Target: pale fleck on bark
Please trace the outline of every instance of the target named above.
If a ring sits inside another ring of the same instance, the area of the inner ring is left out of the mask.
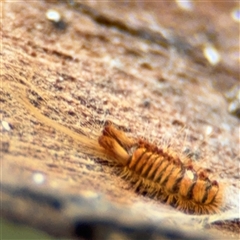
[[[236,3],[196,2],[193,11],[184,12],[175,2],[137,2],[93,1],[71,4],[56,1],[12,2],[5,1],[2,5],[1,83],[1,161],[2,175],[1,179],[2,213],[5,218],[16,220],[43,230],[57,237],[84,237],[88,239],[110,239],[117,234],[125,239],[136,239],[148,230],[152,233],[152,239],[167,235],[165,228],[184,239],[200,236],[202,230],[211,236],[236,237],[239,232],[239,215],[236,211],[237,204],[235,196],[239,196],[239,120],[228,113],[228,105],[223,94],[239,81],[239,63],[232,57],[239,48],[238,43],[239,27],[231,18],[230,12],[236,7]],[[135,137],[142,136],[158,144],[169,143],[180,153],[184,150],[203,166],[212,169],[214,177],[226,184],[229,194],[225,196],[231,208],[226,214],[203,217],[185,215],[170,207],[136,193],[128,182],[122,179],[103,161],[104,157],[97,145],[97,140],[105,120],[111,120],[130,136]],[[222,59],[214,66],[205,58],[203,49],[207,46],[214,46],[219,52]],[[56,22],[48,20],[45,14],[50,8],[60,12],[61,20]],[[127,234],[127,227],[134,232],[131,236]],[[193,224],[197,232],[192,233]],[[83,232],[84,225],[89,231]]]

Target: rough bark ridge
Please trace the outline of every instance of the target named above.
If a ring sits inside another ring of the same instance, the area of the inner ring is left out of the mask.
[[[132,3],[92,1],[77,2],[71,1],[36,1],[27,3],[6,1],[1,4],[1,91],[0,95],[1,107],[1,186],[2,216],[43,230],[54,236],[90,239],[113,239],[118,236],[128,239],[139,239],[139,235],[145,239],[171,239],[176,236],[183,239],[206,239],[206,233],[202,235],[202,228],[209,236],[219,239],[219,235],[235,238],[239,236],[239,210],[236,198],[239,194],[239,119],[228,112],[228,104],[223,94],[239,82],[239,62],[234,57],[238,50],[239,25],[232,20],[230,13],[237,7],[237,3],[196,2],[192,10],[185,11],[178,6],[176,2],[137,2]],[[200,164],[213,170],[213,176],[227,185],[226,199],[230,208],[225,214],[200,217],[186,215],[154,200],[134,192],[132,185],[117,176],[110,166],[103,161],[104,157],[97,145],[97,140],[105,120],[111,120],[132,137],[145,137],[149,140],[158,144],[169,143],[180,153],[184,151]],[[222,57],[216,65],[207,60],[205,50],[214,46]],[[61,20],[52,21],[45,16],[48,9],[53,9],[61,13]],[[192,231],[193,224],[197,232]]]

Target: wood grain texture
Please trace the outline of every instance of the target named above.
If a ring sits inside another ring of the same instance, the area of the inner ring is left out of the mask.
[[[1,3],[2,12],[1,77],[0,99],[1,103],[1,174],[2,208],[3,216],[42,229],[58,237],[81,237],[81,227],[75,228],[78,219],[91,216],[89,227],[94,225],[94,218],[104,222],[109,216],[117,216],[114,221],[118,223],[131,216],[130,226],[140,231],[142,227],[137,227],[137,219],[150,222],[150,226],[159,226],[163,222],[169,227],[190,235],[193,224],[199,231],[203,229],[214,236],[219,233],[234,238],[239,235],[239,214],[231,212],[227,215],[192,219],[152,199],[136,194],[130,184],[117,176],[107,164],[101,164],[104,158],[96,145],[105,121],[111,120],[130,136],[134,137],[143,136],[156,143],[169,142],[179,153],[184,150],[204,166],[213,170],[215,177],[231,188],[226,201],[232,202],[233,208],[239,192],[239,120],[227,112],[228,104],[222,94],[238,82],[239,73],[238,62],[231,57],[238,48],[238,24],[232,20],[230,14],[236,3],[197,2],[193,12],[185,12],[178,7],[175,2],[146,3],[142,2],[130,3],[87,1],[83,3],[70,5],[65,2],[51,1],[36,1],[28,3],[6,1]],[[218,48],[223,60],[214,67],[205,59],[202,49],[207,41]],[[45,14],[48,9],[55,9],[61,13],[65,26],[61,28],[47,19]],[[88,199],[92,199],[94,208],[87,206]],[[122,227],[116,223],[114,233]],[[61,226],[66,226],[59,232],[55,231]],[[117,208],[124,213],[118,216]],[[153,238],[162,235],[160,230]],[[61,215],[72,221],[62,220]],[[127,239],[134,239],[126,234]],[[210,226],[209,231],[203,228]],[[73,201],[76,197],[78,204]]]

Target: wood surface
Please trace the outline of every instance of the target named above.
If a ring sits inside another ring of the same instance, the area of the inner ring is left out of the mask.
[[[89,239],[198,239],[213,238],[217,239],[238,238],[240,231],[239,203],[237,199],[239,195],[239,118],[228,111],[229,103],[224,96],[239,85],[239,60],[235,57],[239,50],[239,23],[232,21],[231,12],[238,6],[237,2],[196,1],[192,11],[182,10],[175,1],[162,2],[126,1],[28,1],[30,2],[4,1],[1,4],[1,86],[0,91],[1,113],[1,143],[0,147],[1,165],[1,213],[4,218],[31,226],[44,231],[55,237]],[[153,199],[136,193],[130,183],[118,176],[115,171],[104,159],[104,155],[99,151],[98,140],[106,120],[112,121],[131,137],[143,137],[159,145],[169,143],[179,153],[184,151],[203,166],[212,169],[214,178],[226,185],[226,200],[229,204],[229,209],[221,215],[197,216],[186,215]],[[221,56],[220,62],[213,66],[204,56],[203,49],[208,45],[215,46]],[[61,21],[55,22],[48,20],[45,13],[51,8],[61,13]]]

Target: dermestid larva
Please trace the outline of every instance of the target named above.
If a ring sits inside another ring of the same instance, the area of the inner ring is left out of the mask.
[[[105,149],[106,153],[115,164],[122,167],[121,175],[126,179],[132,182],[139,192],[145,192],[150,196],[155,196],[162,201],[186,213],[195,214],[211,214],[220,212],[223,200],[223,186],[219,184],[216,180],[209,180],[209,169],[197,168],[189,158],[181,159],[175,151],[167,147],[165,148],[158,147],[141,139],[132,139],[127,137],[124,132],[117,129],[111,122],[107,122],[99,139],[99,144]]]

